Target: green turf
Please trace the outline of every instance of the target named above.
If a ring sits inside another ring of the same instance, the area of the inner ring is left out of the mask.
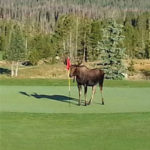
[[[68,80],[66,79],[23,79],[7,78],[1,78],[0,81],[0,85],[7,85],[11,86],[18,85],[23,86],[21,85],[28,86],[68,86]],[[141,87],[139,88],[146,87],[150,87],[150,81],[136,81],[120,80],[105,80],[104,82],[104,86],[107,87]],[[76,86],[76,83],[73,83],[71,78],[71,86]]]
[[[101,105],[99,88],[97,86],[97,91],[92,105],[86,107],[84,106],[77,106],[78,93],[76,85],[71,87],[71,94],[69,100],[68,87],[64,85],[65,82],[61,80],[63,86],[53,86],[54,80],[52,82],[51,86],[47,86],[46,80],[36,80],[29,82],[24,86],[20,83],[20,87],[15,85],[20,82],[15,80],[14,82],[7,85],[7,81],[0,86],[0,150],[42,150],[40,149],[47,150],[150,150],[150,92],[149,83],[144,82],[112,81],[105,81],[104,91],[105,105]],[[88,92],[88,99],[90,98],[91,90],[89,87]],[[82,103],[84,98],[83,93],[82,94]],[[24,83],[24,79],[19,81]],[[143,84],[140,89],[140,83]],[[41,83],[39,86],[35,86]]]
[[[106,87],[105,86],[103,95],[104,93],[105,106],[101,105],[101,98],[98,86],[97,91],[92,105],[85,107],[84,106],[78,107],[77,104],[78,94],[77,87],[71,87],[71,92],[70,97],[69,99],[68,91],[68,87],[66,86],[30,86],[0,86],[0,97],[1,95],[0,102],[0,111],[10,112],[14,112],[47,113],[105,113],[128,112],[149,112],[150,108],[150,88],[120,88],[116,87],[112,88]],[[91,93],[91,88],[89,88],[88,94],[87,96],[89,101]],[[84,97],[82,92],[82,103],[84,103]]]
[[[0,144],[1,150],[64,150],[150,150],[150,113],[136,113],[114,114],[41,114],[19,113],[0,113],[0,123],[1,129]]]

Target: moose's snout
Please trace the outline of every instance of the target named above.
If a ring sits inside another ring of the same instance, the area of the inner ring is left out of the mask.
[[[72,76],[72,74],[69,74],[70,79]]]

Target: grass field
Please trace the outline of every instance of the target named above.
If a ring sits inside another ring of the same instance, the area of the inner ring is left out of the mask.
[[[97,86],[97,91],[92,105],[86,107],[84,106],[77,106],[78,93],[76,85],[71,87],[71,96],[68,95],[68,88],[65,80],[46,80],[8,80],[0,80],[0,150],[19,150],[17,149],[25,150],[80,150],[149,150],[150,148],[150,82],[142,81],[106,81],[104,85],[104,90],[105,106],[101,105],[99,88]],[[91,94],[91,89],[88,90],[88,100]],[[82,95],[82,100],[83,102],[84,97]]]
[[[42,114],[20,113],[0,113],[0,121],[2,133],[1,134],[1,150],[42,150],[40,149],[47,150],[105,150],[149,150],[150,146],[150,125],[150,113],[140,113],[106,114]]]

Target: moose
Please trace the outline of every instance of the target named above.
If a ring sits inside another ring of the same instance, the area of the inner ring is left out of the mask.
[[[82,85],[84,88],[85,104],[85,106],[91,104],[95,93],[96,91],[96,85],[99,84],[101,95],[102,101],[102,105],[104,105],[104,101],[102,93],[103,87],[104,75],[104,71],[99,69],[90,69],[88,68],[84,65],[71,65],[70,69],[70,73],[69,75],[70,77],[74,77],[76,79],[79,93],[79,99],[78,104],[81,105],[81,95]],[[92,87],[92,95],[88,103],[87,102],[87,87],[90,86]]]

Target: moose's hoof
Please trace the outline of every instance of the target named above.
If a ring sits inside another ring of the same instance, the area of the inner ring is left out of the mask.
[[[91,103],[91,101],[89,101],[88,104],[89,106]]]
[[[87,104],[89,103],[85,102],[85,106],[89,105]]]

